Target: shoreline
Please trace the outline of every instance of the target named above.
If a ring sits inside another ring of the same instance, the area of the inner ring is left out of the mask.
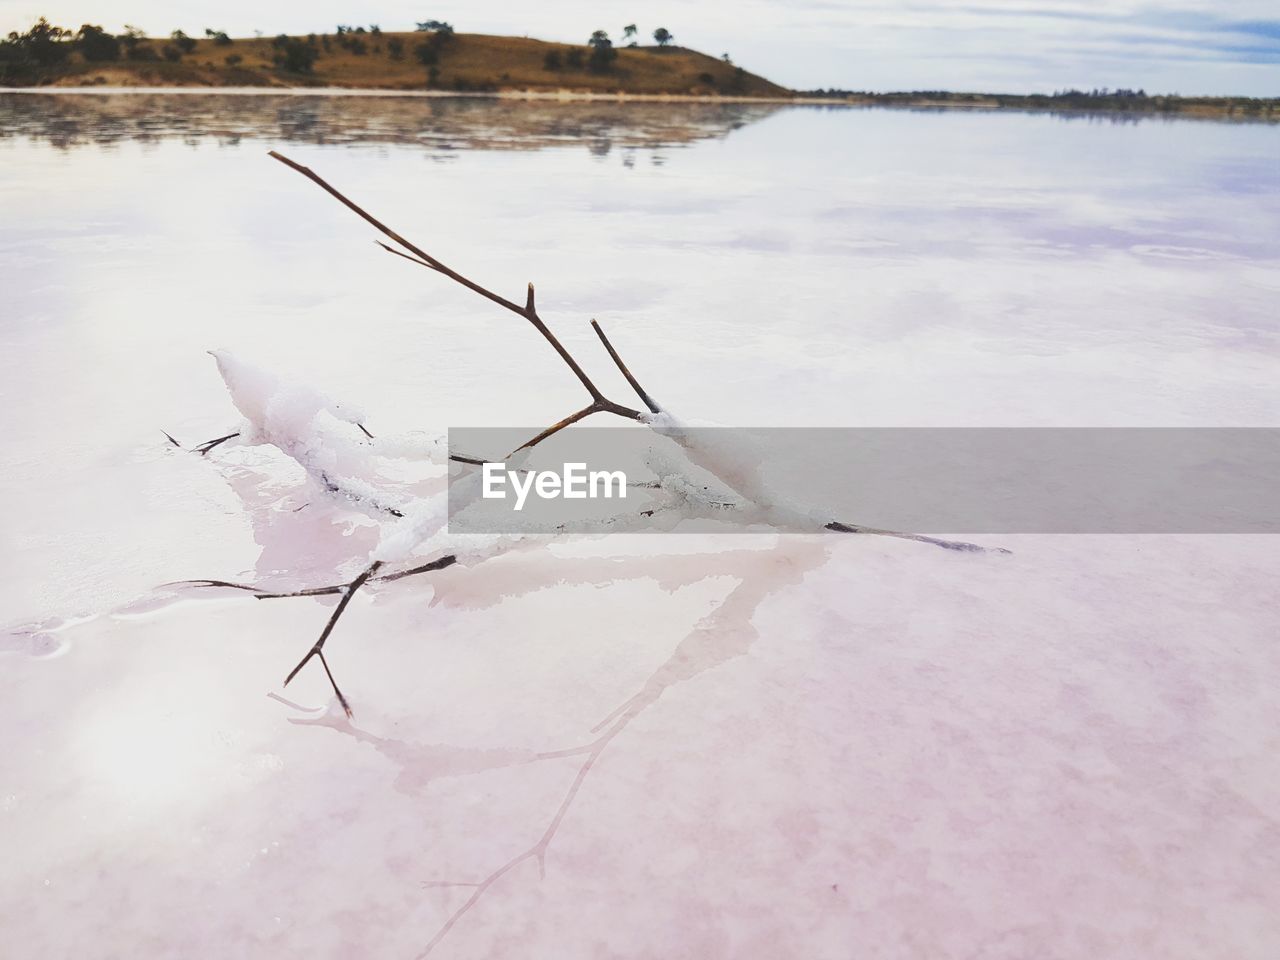
[[[737,95],[655,94],[619,92],[607,93],[566,90],[455,91],[344,87],[227,87],[201,85],[164,87],[140,86],[51,86],[38,87],[0,87],[0,94],[105,95],[129,94],[267,96],[353,96],[397,98],[495,99],[564,102],[726,103],[827,104],[834,102],[843,105],[845,101],[831,101],[824,98],[772,97]]]
[[[1264,100],[1268,113],[1241,112],[1223,98],[1187,98],[1122,108],[1105,103],[1093,104],[1046,102],[1036,95],[958,94],[971,100],[953,100],[899,93],[856,95],[846,97],[766,96],[659,93],[598,92],[566,90],[453,91],[429,89],[414,90],[352,87],[245,87],[202,85],[170,86],[46,86],[32,87],[0,87],[0,94],[67,96],[159,95],[212,96],[364,97],[414,99],[472,99],[556,103],[739,104],[835,107],[849,109],[877,109],[947,111],[996,111],[1066,115],[1203,120],[1280,124],[1280,100]],[[1004,102],[1009,100],[1038,102]]]

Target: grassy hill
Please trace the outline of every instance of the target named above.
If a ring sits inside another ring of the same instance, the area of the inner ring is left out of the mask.
[[[272,38],[188,40],[185,53],[167,39],[138,40],[132,58],[123,49],[118,59],[89,61],[76,50],[40,78],[41,83],[63,86],[248,86],[277,87],[322,86],[399,90],[512,91],[561,91],[605,93],[751,96],[790,96],[790,91],[730,63],[681,47],[616,48],[616,58],[603,69],[590,68],[590,47],[511,37],[461,33],[433,40],[433,35],[419,32]],[[315,56],[308,69],[290,69],[287,52],[304,47],[311,52],[294,53],[294,65]],[[419,48],[425,43],[432,48],[426,64],[420,61]]]
[[[831,89],[796,93],[722,59],[677,46],[598,47],[553,43],[526,38],[453,33],[446,23],[410,33],[384,33],[376,28],[339,28],[340,33],[233,39],[221,33],[196,39],[176,33],[167,38],[147,38],[134,29],[116,37],[88,25],[73,33],[41,19],[28,31],[0,41],[0,86],[113,87],[238,87],[261,88],[329,87],[368,90],[609,95],[762,98],[859,106],[919,109],[1006,109],[1072,115],[1098,113],[1280,122],[1280,100],[1233,97],[1177,97],[1127,90],[1062,91],[1051,96],[960,93],[941,91],[878,93]]]

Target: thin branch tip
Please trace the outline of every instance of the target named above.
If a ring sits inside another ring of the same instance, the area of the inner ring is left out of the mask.
[[[653,414],[661,413],[661,408],[640,384],[637,378],[633,375],[607,337],[598,321],[593,317],[591,324],[610,357],[641,400]]]

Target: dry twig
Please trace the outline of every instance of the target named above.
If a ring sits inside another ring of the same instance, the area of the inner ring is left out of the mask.
[[[590,396],[590,403],[547,427],[507,456],[530,449],[560,431],[595,414],[607,413],[632,421],[647,422],[648,415],[607,398],[538,314],[533,283],[528,284],[524,305],[508,299],[456,271],[385,225],[310,169],[272,150],[270,156],[316,184],[402,249],[377,241],[381,249],[442,275],[528,321],[550,345]],[[340,600],[316,643],[285,679],[286,685],[313,656],[321,660],[334,691],[348,716],[352,715],[348,702],[336,684],[323,654],[323,647],[356,590],[368,582],[384,582],[444,568],[457,561],[457,556],[451,554],[414,568],[391,574],[376,575],[383,563],[375,561],[350,583],[279,593],[268,592],[252,585],[210,580],[189,582],[194,586],[222,587],[251,592],[259,599],[341,594]],[[986,548],[973,544],[831,521],[824,528],[833,532],[902,538],[963,552],[985,552]],[[651,414],[658,415],[664,411],[634,376],[606,335],[596,319],[590,323],[612,361]],[[233,433],[202,443],[194,449],[203,455],[239,434]],[[449,460],[470,465],[482,465],[486,460],[451,453]],[[399,509],[375,503],[375,507],[397,518],[404,515]],[[368,438],[374,436],[361,424],[357,424]],[[169,434],[165,434],[174,445],[181,446]],[[330,489],[341,493],[331,482]]]
[[[639,411],[607,399],[568,350],[547,326],[536,310],[534,284],[528,283],[525,304],[521,306],[457,272],[389,228],[310,169],[272,150],[270,156],[311,180],[409,253],[404,253],[378,241],[381,248],[443,275],[528,321],[553,348],[590,395],[591,403],[562,419],[519,447],[514,453],[534,446],[568,426],[596,413],[608,413],[632,420],[641,420],[643,416]],[[611,354],[626,373],[621,363],[609,347]],[[628,380],[638,387],[628,373]]]

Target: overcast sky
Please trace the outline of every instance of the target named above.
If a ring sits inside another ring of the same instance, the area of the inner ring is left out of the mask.
[[[647,38],[659,25],[670,29],[679,43],[716,55],[728,52],[736,62],[787,86],[888,90],[937,89],[1026,92],[1063,88],[1122,87],[1188,94],[1280,95],[1280,2],[1273,0],[1160,0],[1150,3],[1121,0],[760,0],[657,2],[546,0],[537,3],[482,0],[412,4],[383,0],[223,0],[215,3],[184,0],[0,0],[0,29],[24,29],[40,14],[65,27],[91,22],[115,31],[130,22],[158,35],[179,28],[198,36],[206,26],[241,35],[332,31],[335,24],[377,23],[385,30],[408,30],[417,19],[450,20],[460,32],[510,34],[582,43],[594,29],[605,28],[616,40],[625,24],[635,22]]]

